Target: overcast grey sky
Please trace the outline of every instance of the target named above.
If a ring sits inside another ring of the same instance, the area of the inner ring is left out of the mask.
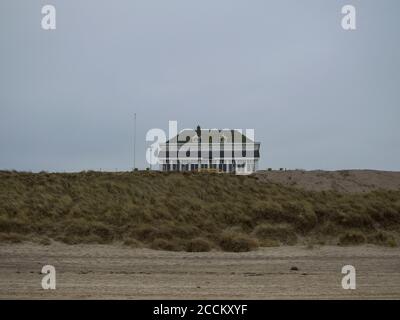
[[[362,168],[400,170],[400,0],[248,0],[67,0],[0,0],[0,169],[64,171],[95,169],[126,170],[132,167],[133,112],[138,116],[137,161],[140,167],[145,167],[145,133],[152,128],[168,129],[168,120],[177,120],[179,129],[200,125],[204,128],[255,128],[256,140],[261,142],[261,167],[319,169]],[[344,31],[341,27],[341,7],[350,3],[357,8],[357,31]],[[41,30],[41,7],[46,4],[55,5],[57,12],[57,29],[52,31]]]

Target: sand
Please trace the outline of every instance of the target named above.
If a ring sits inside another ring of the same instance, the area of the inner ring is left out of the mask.
[[[70,246],[57,243],[48,246],[26,243],[21,244],[0,244],[0,299],[7,299],[163,299],[337,299],[367,299],[372,298],[385,299],[389,298],[400,299],[400,249],[370,246],[352,247],[334,247],[324,246],[311,249],[297,246],[293,247],[263,248],[253,252],[243,253],[226,253],[222,252],[194,253],[155,251],[146,249],[133,249],[117,245],[80,245]],[[357,274],[357,290],[344,290],[341,286],[341,267],[347,264],[355,265]],[[42,290],[41,285],[41,267],[46,264],[55,265],[57,285],[56,290]],[[298,271],[292,271],[291,267],[297,267]]]

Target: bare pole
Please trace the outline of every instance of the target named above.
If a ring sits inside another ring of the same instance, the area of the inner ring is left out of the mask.
[[[134,152],[133,157],[134,157],[133,159],[134,171],[136,168],[136,113],[134,113],[134,144],[133,148],[134,146],[133,154]]]
[[[152,146],[150,146],[150,163],[149,168],[150,172],[152,169],[152,152],[153,154]]]

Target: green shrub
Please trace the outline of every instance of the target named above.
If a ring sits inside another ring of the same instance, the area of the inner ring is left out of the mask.
[[[0,243],[19,243],[26,240],[26,237],[23,235],[16,233],[5,233],[1,232],[0,235]]]
[[[212,246],[210,242],[209,241],[202,238],[196,238],[188,241],[186,248],[186,251],[191,252],[207,252],[211,250]]]
[[[366,242],[366,238],[363,233],[362,233],[359,231],[349,231],[339,237],[339,244],[344,246],[349,245],[358,245],[362,244]]]
[[[21,221],[15,218],[1,217],[0,215],[0,232],[11,233],[26,233],[30,231],[30,227],[27,223],[26,221]]]
[[[140,242],[140,241],[137,240],[132,238],[128,238],[123,241],[124,246],[125,245],[133,248],[138,248],[142,246]]]
[[[271,241],[279,242],[283,244],[293,245],[297,242],[297,237],[294,229],[291,225],[285,224],[261,224],[254,229],[253,234],[259,240],[261,244],[266,243],[271,243]]]
[[[265,239],[264,240],[260,240],[259,242],[259,246],[266,247],[279,247],[281,244],[281,242],[277,240]]]
[[[51,240],[47,237],[43,237],[39,240],[39,244],[46,246],[50,245],[51,244]]]
[[[157,238],[153,240],[151,244],[151,248],[155,250],[178,251],[181,251],[182,249],[180,245],[176,242],[169,240]]]
[[[102,243],[107,243],[112,241],[114,237],[113,231],[112,231],[111,227],[101,222],[96,222],[89,224],[90,233],[102,239]]]
[[[241,233],[236,233],[231,231],[227,231],[222,233],[219,243],[222,250],[230,252],[245,252],[249,251],[254,250],[259,246],[258,242],[253,238],[245,234]]]
[[[139,240],[144,242],[148,242],[153,240],[157,238],[167,239],[168,240],[172,239],[174,235],[168,227],[164,225],[160,224],[155,224],[157,225],[157,227],[150,225],[140,225],[136,227],[133,231],[135,238]]]
[[[89,224],[86,220],[82,218],[77,218],[79,219],[72,219],[66,222],[66,225],[64,230],[64,234],[67,236],[82,236],[82,237],[89,234],[91,230],[90,229]]]
[[[368,242],[371,243],[375,244],[380,245],[391,247],[397,247],[397,242],[395,238],[392,234],[387,233],[389,232],[382,231],[380,231],[368,236]]]

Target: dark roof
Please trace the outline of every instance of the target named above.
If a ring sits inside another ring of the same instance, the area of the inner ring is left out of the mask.
[[[231,142],[233,141],[237,143],[243,142],[244,143],[251,143],[255,141],[245,136],[246,135],[238,130],[225,129],[201,129],[199,128],[201,133],[201,137],[203,141],[210,141],[210,137],[213,143],[220,142],[222,137],[225,142]],[[167,143],[179,143],[190,142],[188,141],[194,142],[198,141],[197,139],[198,135],[198,131],[193,129],[185,129],[180,132],[174,137],[168,140]]]

